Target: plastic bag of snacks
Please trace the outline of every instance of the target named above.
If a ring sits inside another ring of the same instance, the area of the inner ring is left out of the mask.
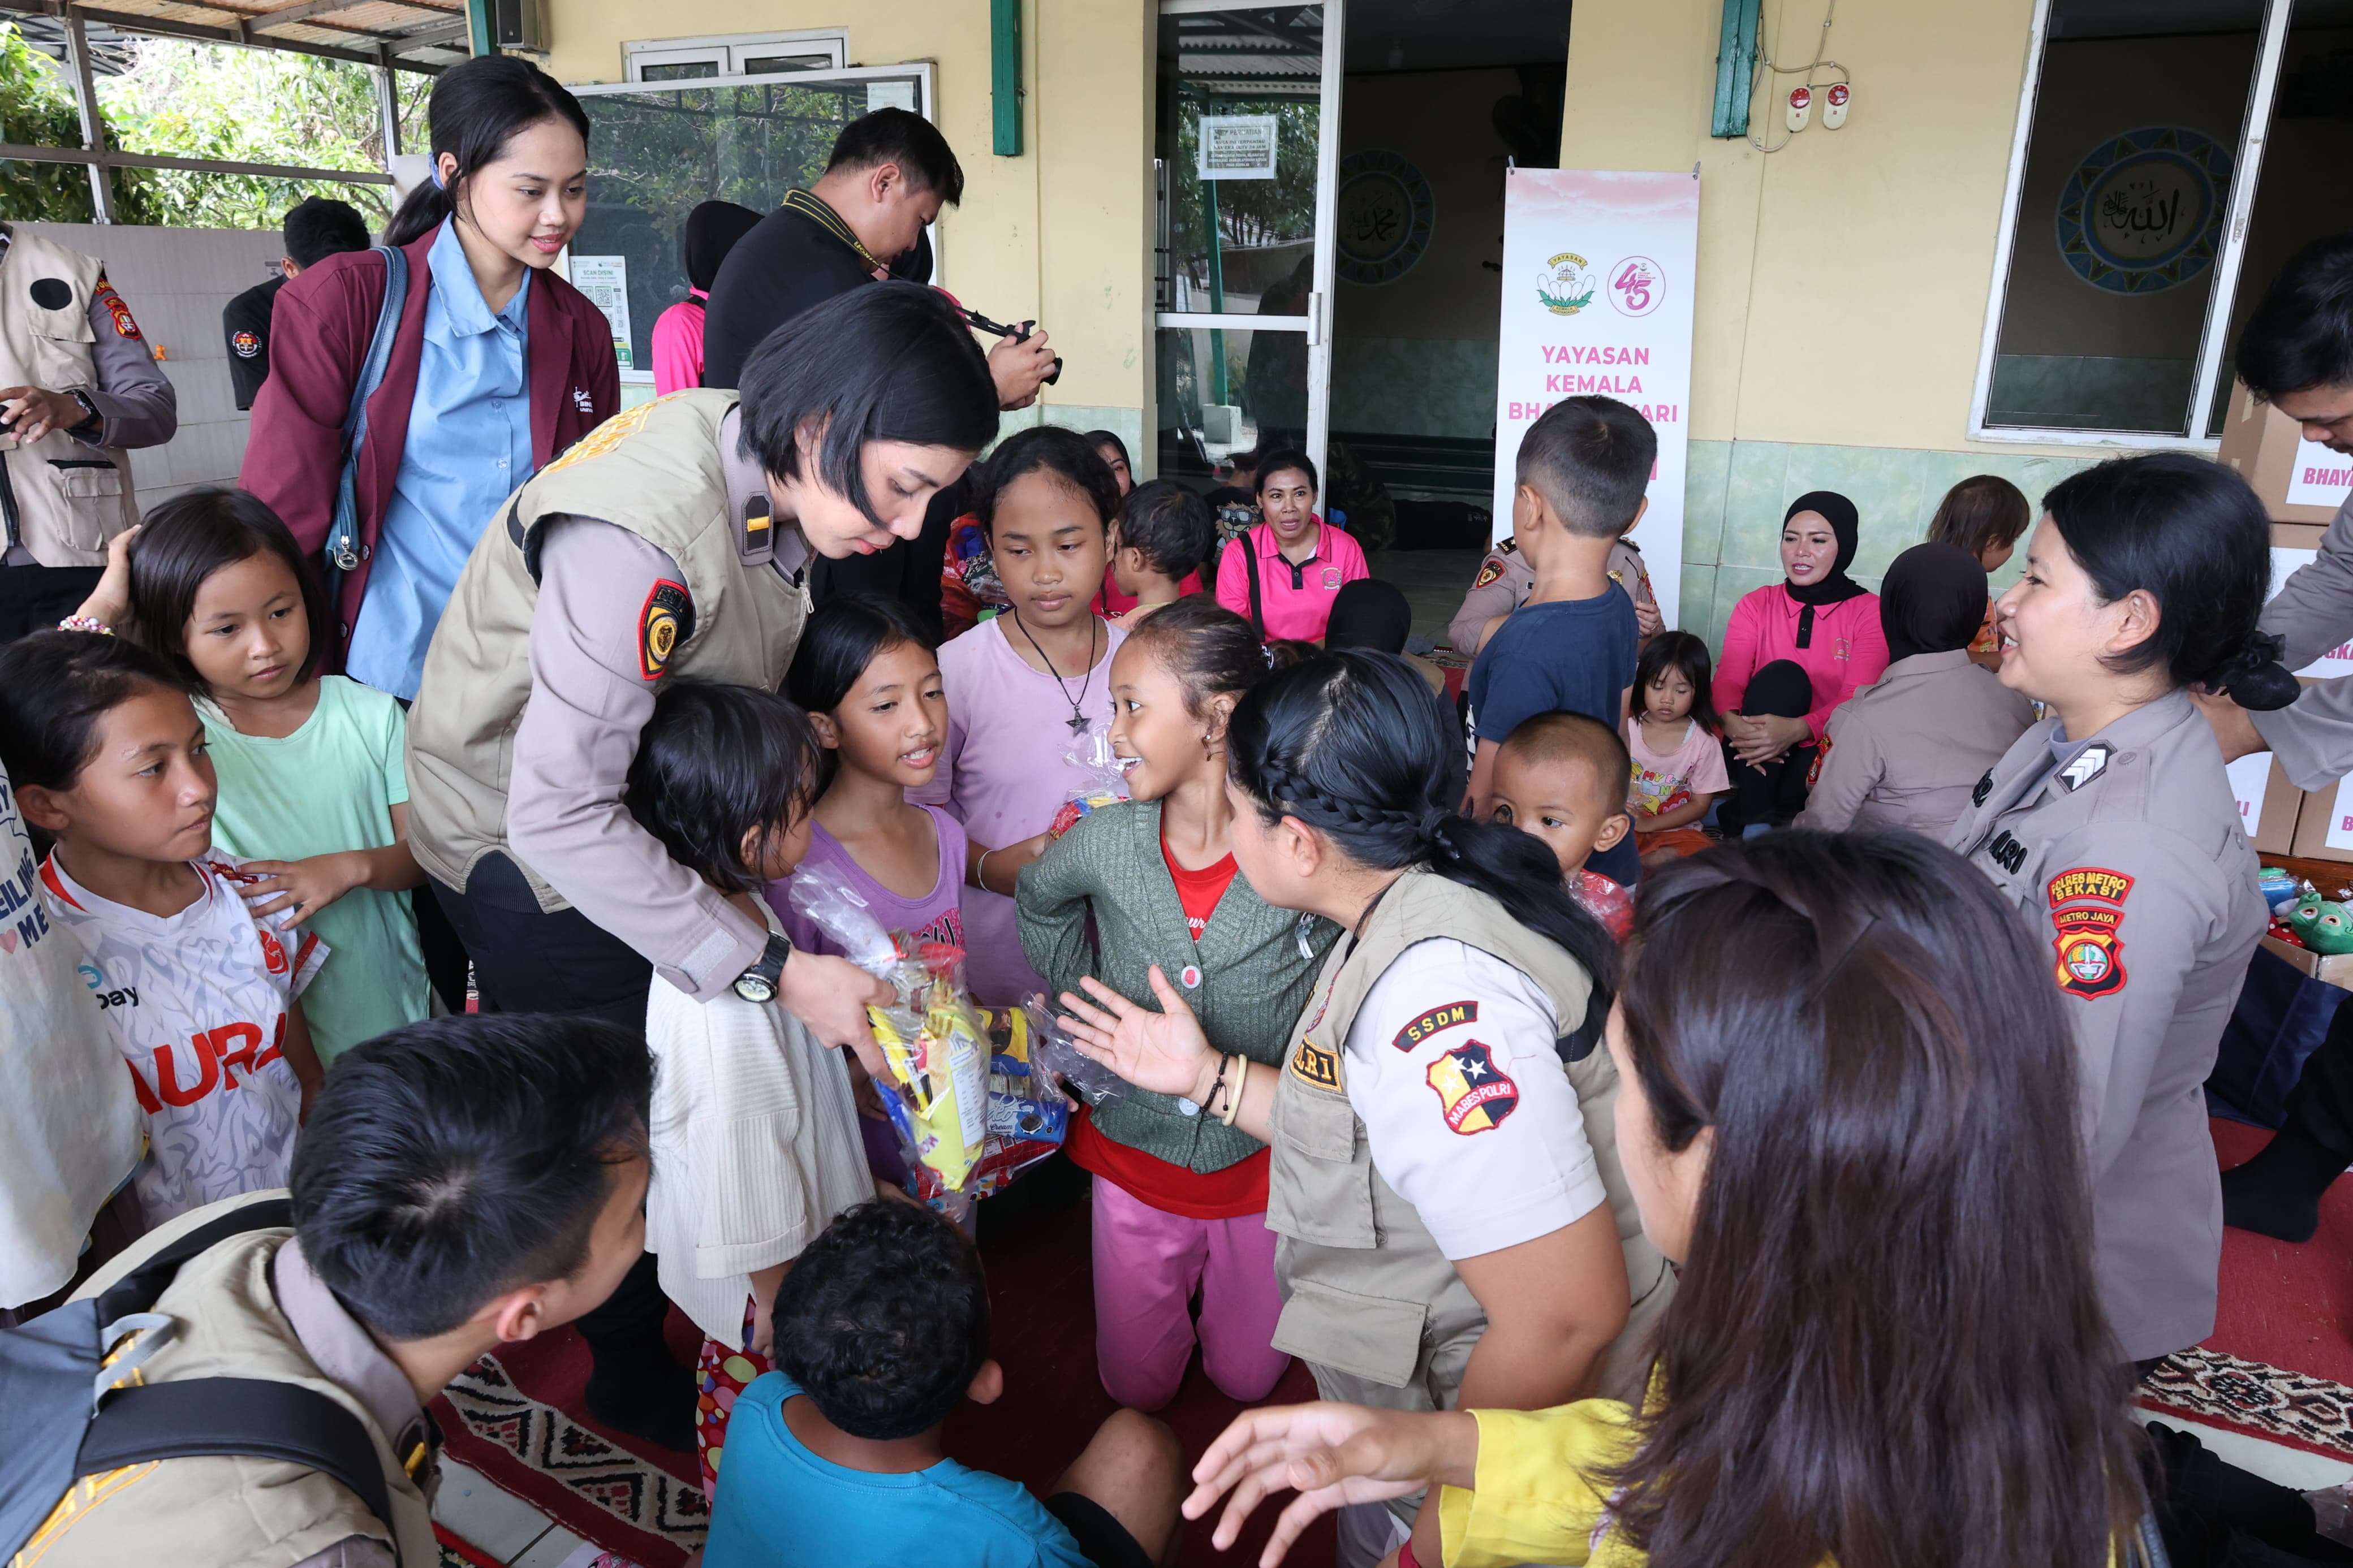
[[[1136,759],[1121,758],[1113,751],[1107,733],[1088,733],[1064,753],[1064,763],[1084,775],[1084,782],[1071,787],[1048,830],[1049,841],[1058,840],[1079,820],[1099,807],[1129,800],[1124,773]]]
[[[1042,1016],[1025,1007],[991,1011],[974,1005],[964,984],[962,949],[885,931],[860,895],[832,872],[819,868],[795,878],[789,896],[793,907],[817,923],[860,967],[891,984],[897,996],[892,1005],[869,1007],[869,1018],[892,1079],[876,1086],[906,1153],[916,1195],[950,1210],[1000,1189],[1016,1173],[1058,1148],[1067,1132],[1069,1104],[1034,1068],[1031,1051],[1043,1032]]]

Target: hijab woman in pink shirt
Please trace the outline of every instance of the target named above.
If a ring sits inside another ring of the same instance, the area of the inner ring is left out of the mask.
[[[1755,590],[1739,600],[1731,616],[1713,686],[1713,701],[1723,719],[1734,788],[1725,824],[1757,832],[1790,820],[1804,805],[1809,779],[1831,710],[1878,679],[1890,659],[1880,621],[1879,599],[1846,574],[1856,552],[1859,518],[1851,500],[1824,489],[1801,495],[1788,509],[1779,546],[1785,582]]]
[[[711,201],[700,204],[689,214],[681,243],[689,283],[688,296],[659,315],[652,331],[651,348],[657,396],[702,385],[704,370],[704,328],[708,294],[721,265],[734,246],[763,216],[733,202]]]

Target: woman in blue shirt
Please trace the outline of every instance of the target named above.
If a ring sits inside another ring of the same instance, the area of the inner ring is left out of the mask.
[[[382,384],[368,402],[368,430],[356,461],[360,560],[338,584],[337,640],[345,673],[405,700],[416,696],[424,654],[468,554],[507,496],[566,446],[618,409],[618,380],[609,326],[600,310],[549,269],[585,217],[587,121],[575,98],[542,70],[513,56],[474,58],[441,75],[429,100],[433,180],[411,192],[384,236],[406,257],[409,289]],[[273,506],[310,553],[324,548],[341,468],[341,427],[385,294],[385,263],[372,251],[327,258],[280,290],[270,347],[270,375],[259,400],[239,484]]]

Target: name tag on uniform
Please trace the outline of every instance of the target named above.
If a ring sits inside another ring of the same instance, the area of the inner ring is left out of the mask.
[[[1318,1048],[1310,1039],[1303,1037],[1288,1064],[1288,1070],[1306,1085],[1327,1091],[1338,1091],[1343,1087],[1337,1053]]]

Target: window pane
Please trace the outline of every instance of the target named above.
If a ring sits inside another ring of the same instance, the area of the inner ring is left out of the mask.
[[[570,249],[575,258],[620,257],[626,264],[632,350],[628,369],[650,370],[650,333],[657,315],[687,294],[680,239],[687,215],[702,201],[727,199],[764,214],[778,205],[788,189],[810,184],[822,172],[840,129],[867,111],[870,82],[823,82],[688,88],[580,96],[591,124],[588,214]]]
[[[1164,223],[1168,243],[1158,289],[1160,309],[1176,311],[1303,315],[1312,269],[1324,26],[1321,6],[1293,6],[1162,17],[1160,22],[1157,151],[1167,175]],[[1211,124],[1212,155],[1224,158],[1231,176],[1203,180],[1200,142],[1205,118]],[[1264,163],[1248,162],[1254,149],[1266,154]]]
[[[2259,41],[2262,0],[2213,0],[2165,13],[2111,0],[2053,0],[2030,139],[1986,424],[2183,434]]]
[[[739,74],[754,75],[830,68],[833,64],[830,55],[820,53],[802,55],[766,55],[744,58]]]
[[[646,65],[640,68],[638,79],[649,82],[660,82],[717,77],[721,72],[718,62],[714,59]]]
[[[1304,333],[1295,331],[1164,327],[1155,331],[1159,409],[1164,427],[1164,452],[1173,445],[1194,455],[1170,472],[1206,472],[1200,455],[1214,459],[1255,447],[1267,437],[1282,445],[1301,446],[1305,440],[1307,352]]]
[[[2345,123],[2353,118],[2353,9],[2339,0],[2298,0],[2284,43],[2280,77],[2221,363],[2206,434],[2219,436],[2232,385],[2238,333],[2272,280],[2293,254],[2312,240],[2353,226],[2353,195],[2349,195],[2340,169]]]

